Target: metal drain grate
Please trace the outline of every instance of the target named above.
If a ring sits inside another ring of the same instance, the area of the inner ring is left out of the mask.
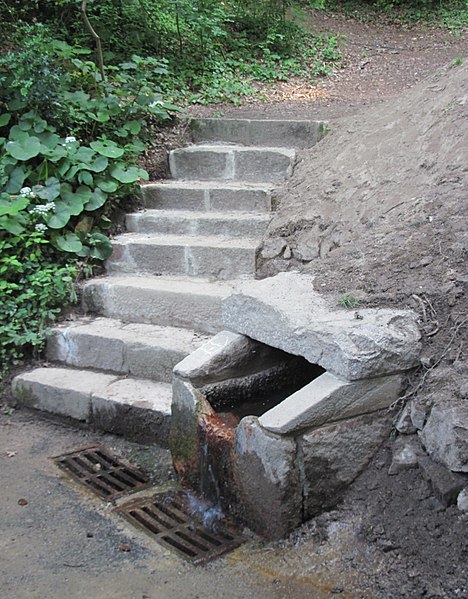
[[[239,546],[244,540],[243,538],[218,522],[210,529],[206,528],[191,515],[186,494],[182,493],[167,492],[144,498],[135,498],[116,508],[117,512],[148,533],[161,544],[177,553],[182,557],[196,565],[204,564]]]
[[[58,466],[73,476],[76,480],[90,489],[96,494],[105,500],[110,501],[124,494],[147,488],[152,485],[147,475],[141,470],[127,463],[119,457],[112,454],[103,446],[92,446],[53,458]]]

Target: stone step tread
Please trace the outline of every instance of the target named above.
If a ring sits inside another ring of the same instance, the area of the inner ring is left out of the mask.
[[[71,334],[78,336],[83,335],[104,338],[110,340],[137,343],[144,345],[158,347],[189,353],[195,349],[207,339],[206,335],[197,333],[193,330],[175,327],[154,325],[142,323],[127,323],[120,320],[101,317],[94,318],[84,316],[74,321],[61,323],[52,329],[52,334]]]
[[[229,281],[214,281],[206,278],[163,276],[151,276],[125,275],[117,274],[92,280],[83,285],[83,308],[89,312],[113,318],[117,318],[130,322],[139,322],[180,327],[211,333],[217,333],[222,326],[221,311],[221,303],[223,298],[230,294],[234,287],[234,283]]]
[[[136,216],[141,217],[146,216],[150,218],[162,218],[182,220],[193,220],[202,219],[211,221],[222,220],[228,220],[233,222],[234,225],[236,221],[248,222],[253,221],[263,222],[267,223],[271,219],[272,215],[260,212],[249,212],[227,211],[217,212],[213,211],[209,212],[171,209],[164,209],[151,208],[143,209],[138,212],[126,214],[129,216]]]
[[[110,338],[122,340],[132,340],[136,338],[140,341],[147,343],[167,344],[168,346],[183,349],[190,347],[198,335],[195,331],[188,329],[181,329],[177,327],[162,326],[136,323],[129,323],[116,319],[112,319],[101,317],[95,318],[83,316],[76,320],[63,322],[52,328],[52,331],[72,330],[78,334],[87,334],[103,336]]]
[[[182,235],[135,233],[126,233],[116,236],[113,240],[115,244],[128,245],[136,244],[160,246],[203,247],[207,247],[215,249],[256,249],[259,243],[258,239],[242,238],[236,238],[217,236]]]
[[[270,191],[275,188],[274,184],[269,185],[267,182],[259,182],[259,183],[247,181],[244,182],[240,180],[220,182],[219,180],[215,180],[211,181],[207,180],[171,180],[158,181],[152,181],[141,185],[142,189],[149,188],[158,188],[185,189],[208,190],[212,189],[221,190],[237,190],[241,191],[246,190],[257,190]]]
[[[215,281],[205,277],[196,277],[174,276],[165,275],[163,276],[143,274],[141,275],[134,274],[122,275],[115,274],[115,275],[100,277],[95,277],[84,284],[83,289],[89,289],[96,286],[102,287],[103,286],[109,289],[121,287],[130,289],[171,293],[185,295],[202,295],[221,299],[225,297],[235,289],[235,281]]]
[[[192,330],[175,327],[136,323],[126,323],[117,319],[82,317],[75,321],[62,323],[52,329],[47,345],[47,359],[78,368],[91,368],[168,382],[172,380],[172,370],[177,363],[207,340],[208,336],[196,333]]]
[[[224,153],[231,152],[246,152],[259,154],[272,152],[282,154],[289,157],[294,158],[296,154],[295,150],[289,147],[273,146],[255,146],[236,144],[231,144],[223,142],[215,143],[202,143],[190,145],[185,147],[176,149],[171,151],[171,154],[193,153],[202,152]]]
[[[242,144],[259,147],[280,145],[296,148],[309,148],[316,144],[329,131],[326,121],[306,119],[258,119],[236,118],[209,118],[192,119],[190,125],[192,139],[195,143],[220,142]]]
[[[218,281],[207,278],[188,278],[184,276],[171,276],[129,275],[125,276],[119,275],[96,277],[84,284],[84,288],[91,287],[97,285],[104,285],[110,287],[116,287],[121,286],[139,289],[170,292],[173,293],[203,295],[222,298],[231,292],[235,287],[235,281]]]
[[[127,439],[145,443],[156,443],[167,447],[171,415],[172,385],[145,379],[64,367],[42,367],[19,375],[12,382],[12,392],[17,404],[89,424],[94,428],[116,434],[124,435]]]

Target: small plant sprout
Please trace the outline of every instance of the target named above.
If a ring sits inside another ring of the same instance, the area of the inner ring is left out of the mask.
[[[361,303],[361,301],[350,294],[346,294],[344,295],[338,299],[338,305],[344,308],[350,309],[354,309],[358,307]]]

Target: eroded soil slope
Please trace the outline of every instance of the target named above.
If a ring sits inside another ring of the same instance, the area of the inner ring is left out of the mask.
[[[276,257],[265,259],[274,252],[266,250],[259,257],[259,271],[264,277],[283,270],[297,269],[317,275],[317,289],[340,296],[347,294],[370,305],[378,304],[408,306],[420,311],[428,359],[434,361],[446,345],[453,329],[467,314],[466,285],[467,281],[468,127],[468,60],[459,65],[450,64],[402,95],[340,122],[319,145],[303,153],[293,176],[277,194],[278,210],[269,228],[266,248],[276,246],[270,239],[279,239],[287,244]],[[460,354],[451,357],[459,360],[463,358],[463,349]],[[460,346],[452,342],[452,349]]]

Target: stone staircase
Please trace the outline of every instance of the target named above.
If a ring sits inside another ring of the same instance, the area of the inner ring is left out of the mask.
[[[326,133],[325,123],[311,121],[269,121],[238,119],[200,119],[191,122],[194,145],[172,151],[168,157],[172,180],[144,185],[142,189],[146,210],[126,216],[127,232],[114,240],[114,251],[106,266],[107,276],[89,281],[83,287],[83,317],[55,328],[47,343],[48,366],[18,375],[13,381],[12,392],[16,403],[85,423],[99,429],[124,435],[131,439],[167,445],[171,407],[173,366],[221,329],[221,301],[232,289],[234,279],[254,277],[256,249],[269,222],[272,188],[291,174],[296,158],[296,148],[311,147]]]

